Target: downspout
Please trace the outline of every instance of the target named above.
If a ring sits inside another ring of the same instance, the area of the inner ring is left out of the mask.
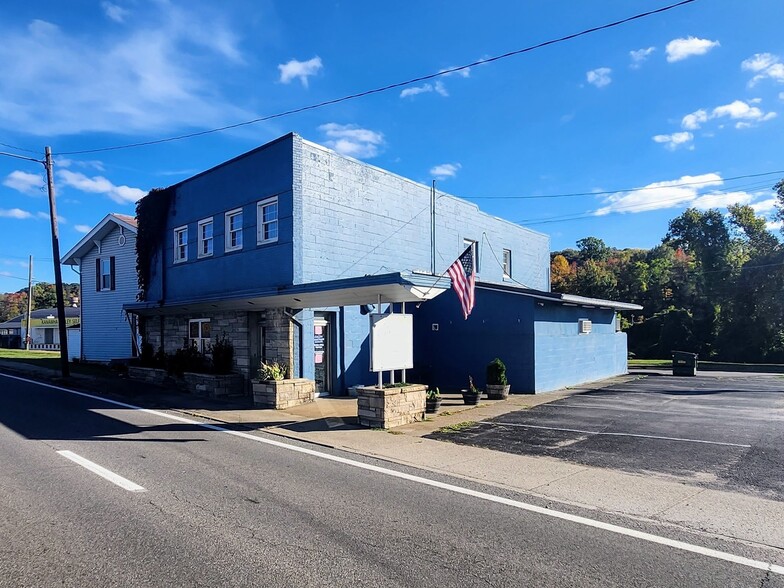
[[[79,309],[80,313],[79,315],[80,329],[79,327],[80,335],[80,361],[84,361],[84,325],[82,313],[83,311],[83,290],[82,276],[81,272],[76,270],[74,265],[69,265],[70,269],[79,276],[80,291],[79,292]],[[82,258],[77,258],[80,262]]]

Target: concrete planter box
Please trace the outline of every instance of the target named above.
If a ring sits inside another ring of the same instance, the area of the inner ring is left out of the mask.
[[[273,380],[262,381],[258,380],[252,380],[253,396],[253,402],[255,407],[263,408],[284,409],[312,402],[315,400],[315,381],[301,378],[295,379]]]
[[[369,427],[385,429],[400,426],[425,419],[426,392],[427,385],[412,384],[407,386],[386,388],[370,387],[357,387],[358,420],[360,425]]]
[[[203,396],[211,398],[218,398],[230,396],[239,396],[243,394],[244,390],[244,377],[240,374],[206,374],[185,372],[183,375],[182,380],[187,391],[198,396]]]
[[[141,381],[148,384],[163,385],[167,380],[169,376],[165,369],[154,368],[135,366],[128,366],[128,377],[131,379]]]

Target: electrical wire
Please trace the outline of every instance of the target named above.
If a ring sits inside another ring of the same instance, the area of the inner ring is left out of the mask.
[[[526,53],[552,45],[568,41],[600,31],[616,27],[627,23],[671,10],[692,3],[698,0],[680,0],[682,1],[660,8],[644,12],[619,20],[533,45],[444,70],[398,82],[314,104],[260,117],[237,123],[211,129],[170,137],[128,144],[99,148],[55,153],[55,155],[76,155],[112,151],[159,144],[193,138],[263,122],[321,108],[327,106],[376,94],[449,75],[454,73]]]
[[[32,150],[16,146],[2,142],[0,142],[0,146],[1,146],[17,151],[37,154],[40,152]]]
[[[529,286],[517,280],[511,276],[511,272],[507,276],[505,269],[503,265],[498,258],[490,242],[486,232],[483,231],[482,235],[490,250],[497,263],[502,271],[502,275],[506,278],[519,285],[530,290],[530,286]]]
[[[593,196],[608,195],[622,193],[631,193],[641,191],[669,189],[671,188],[709,184],[718,181],[714,179],[695,182],[686,182],[664,186],[642,187],[636,188],[601,191],[570,193],[542,195],[516,196],[478,196],[474,197],[468,196],[462,198],[469,200],[500,199],[520,200],[529,199],[547,199],[562,198],[584,196]],[[720,179],[725,182],[741,179],[766,176],[777,174],[784,174],[784,170],[776,170],[774,171],[736,176]]]

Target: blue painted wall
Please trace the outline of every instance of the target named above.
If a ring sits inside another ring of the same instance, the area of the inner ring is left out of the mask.
[[[535,351],[535,392],[547,391],[627,373],[627,357],[626,334],[615,330],[615,312],[611,310],[566,306],[549,303],[536,304],[534,331]],[[588,319],[592,321],[592,333],[579,335],[578,319]]]
[[[153,265],[148,300],[160,299],[163,283],[165,303],[175,303],[209,295],[258,291],[273,286],[293,284],[293,256],[293,135],[287,135],[273,142],[175,185],[175,193],[167,223],[163,254],[165,278],[161,278],[160,258]],[[278,198],[279,214],[279,235],[276,243],[257,245],[256,234],[257,224],[256,203],[276,194]],[[238,251],[225,252],[225,212],[241,207],[243,211],[243,248]],[[213,218],[214,252],[211,257],[199,258],[197,254],[198,240],[197,226],[199,221],[209,217]],[[174,229],[184,225],[188,226],[188,261],[174,264]]]
[[[419,309],[411,308],[414,319],[414,360],[421,363],[422,377],[445,391],[468,388],[468,375],[472,375],[477,386],[484,387],[486,365],[497,356],[507,365],[507,375],[513,392],[531,392],[534,388],[533,299],[513,294],[476,288],[475,308],[467,320],[463,319],[461,307],[455,292],[448,291],[421,305]],[[433,331],[433,324],[438,324],[438,331]]]

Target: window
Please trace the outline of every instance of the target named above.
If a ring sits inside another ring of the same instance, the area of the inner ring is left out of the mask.
[[[463,250],[473,245],[474,249],[474,259],[476,267],[475,268],[476,273],[479,273],[480,269],[479,249],[478,242],[474,240],[465,238],[463,240]]]
[[[241,208],[225,213],[225,251],[232,251],[242,249],[243,242],[242,235],[243,213]]]
[[[198,257],[205,257],[213,255],[213,221],[211,217],[198,222],[198,240],[199,244],[198,253]]]
[[[115,289],[115,256],[96,258],[96,291],[110,291]]]
[[[187,261],[187,252],[188,232],[187,225],[186,226],[174,229],[174,262],[177,263]]]
[[[194,346],[202,353],[207,352],[210,341],[210,319],[191,319],[189,322],[189,337],[188,337],[190,345]]]
[[[259,202],[257,206],[257,244],[262,244],[277,241],[278,235],[278,201],[276,196]]]
[[[512,272],[512,254],[511,250],[507,249],[503,249],[503,278],[511,278]]]

